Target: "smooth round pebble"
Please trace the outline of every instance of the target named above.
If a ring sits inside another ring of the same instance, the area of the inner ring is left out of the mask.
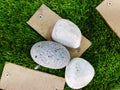
[[[70,60],[70,55],[68,51],[65,47],[58,43],[50,41],[43,41],[39,42],[33,45],[30,52],[31,54],[32,59],[38,64],[45,67],[53,69],[59,69],[64,68],[67,64],[68,66],[68,64]]]
[[[72,59],[72,60],[66,68],[65,73],[65,80],[69,87],[73,88],[74,89],[79,89],[84,87],[90,83],[90,82],[93,78],[95,74],[94,68],[93,67],[89,62],[82,58],[76,58]]]
[[[77,25],[76,25],[72,22],[68,20],[64,19],[59,19],[54,26],[52,33],[52,38],[53,40],[62,44],[68,47],[72,48],[76,48],[80,47],[81,37],[81,35],[82,37],[81,32]]]

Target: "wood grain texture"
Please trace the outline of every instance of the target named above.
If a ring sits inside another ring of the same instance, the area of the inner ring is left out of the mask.
[[[56,13],[51,10],[45,5],[43,4],[35,13],[28,21],[27,24],[29,25],[42,36],[46,39],[48,40],[52,40],[51,37],[52,30],[56,22],[60,19],[62,18],[56,14]],[[77,49],[68,48],[69,51],[71,55],[71,58],[78,57],[80,56],[90,47],[91,43],[88,39],[83,36],[82,35],[82,39],[80,49],[81,47],[80,51]]]
[[[64,78],[53,75],[48,74],[43,72],[31,70],[32,69],[25,68],[11,63],[7,63],[4,68],[0,83],[0,88],[6,90],[64,90],[65,81]]]
[[[96,8],[98,11],[102,16],[111,28],[117,35],[120,39],[120,0],[105,0],[97,7]]]

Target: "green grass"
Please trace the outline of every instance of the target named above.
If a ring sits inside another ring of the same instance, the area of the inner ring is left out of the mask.
[[[10,62],[30,68],[34,68],[36,65],[31,58],[29,53],[32,46],[34,44],[39,41],[45,40],[44,39],[32,29],[26,23],[29,19],[40,6],[43,2],[45,4],[58,14],[63,18],[68,19],[72,21],[76,24],[78,25],[81,30],[83,35],[87,37],[92,43],[92,46],[80,57],[82,57],[89,61],[94,67],[96,72],[95,76],[93,80],[89,85],[82,89],[83,90],[120,90],[120,40],[111,30],[100,15],[96,10],[96,6],[100,4],[103,0],[93,0],[95,1],[87,0],[0,0],[0,73],[2,72],[2,68],[5,61]],[[38,70],[64,77],[64,69],[60,70],[53,70],[42,67]],[[72,90],[66,84],[65,89],[66,90]]]

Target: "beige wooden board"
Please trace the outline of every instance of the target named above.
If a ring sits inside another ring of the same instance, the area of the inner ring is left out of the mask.
[[[62,18],[56,14],[56,13],[51,10],[45,5],[43,4],[35,13],[29,20],[27,23],[34,29],[42,36],[46,39],[49,40],[51,40],[51,36],[52,30],[56,22],[60,19]],[[81,55],[88,49],[91,44],[91,43],[88,39],[83,36],[82,35],[82,40],[80,48],[81,48],[80,52],[78,49],[74,49],[68,48],[70,52],[71,56],[71,58],[78,57]]]
[[[117,35],[120,39],[120,0],[105,0],[97,7],[96,8],[103,17],[108,24]]]
[[[0,88],[6,90],[64,90],[65,81],[64,78],[52,75],[38,71],[36,71],[26,68],[10,63],[6,63],[4,68],[0,83]]]

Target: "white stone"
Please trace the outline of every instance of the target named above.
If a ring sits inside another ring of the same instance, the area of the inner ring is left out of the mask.
[[[68,85],[70,87],[74,89],[79,89],[84,87],[90,83],[90,82],[93,78],[95,74],[95,72],[93,66],[87,61],[82,58],[74,58],[69,64],[66,68],[65,73],[65,78],[66,82]]]
[[[53,40],[62,44],[68,47],[73,48],[78,48],[80,46],[81,38],[82,34],[81,36],[81,32],[77,25],[76,25],[72,22],[68,20],[64,19],[61,19],[57,21],[53,29],[52,34],[52,38]]]
[[[58,43],[50,41],[43,41],[39,42],[33,45],[33,47],[32,47],[30,52],[31,54],[32,59],[38,64],[45,67],[53,69],[59,69],[64,68],[67,64],[68,66],[68,64],[70,60],[70,55],[68,51],[65,47]]]

